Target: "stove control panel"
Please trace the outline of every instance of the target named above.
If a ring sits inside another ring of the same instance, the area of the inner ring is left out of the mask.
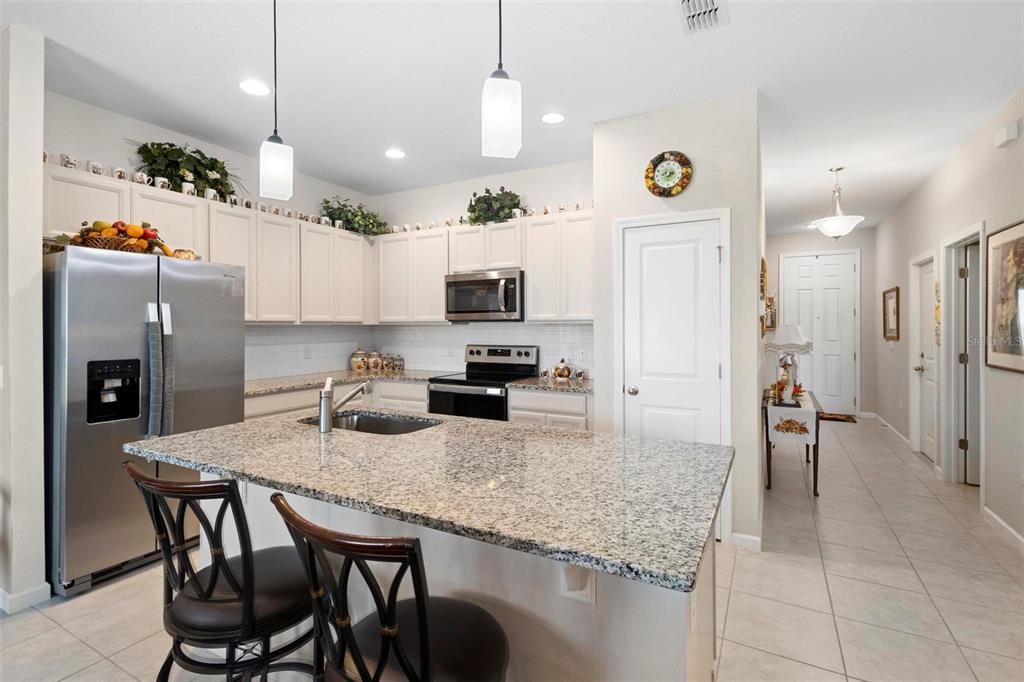
[[[501,346],[467,345],[465,353],[465,362],[472,363],[535,365],[539,365],[539,346]]]

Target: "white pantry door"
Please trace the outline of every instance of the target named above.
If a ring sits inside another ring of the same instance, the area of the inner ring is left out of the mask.
[[[720,323],[720,221],[707,220],[625,229],[623,240],[623,277],[624,427],[627,434],[711,443],[722,443],[720,398],[721,392],[720,366],[723,348]]]
[[[782,260],[782,274],[781,324],[797,324],[804,336],[814,342],[812,353],[797,357],[798,379],[802,385],[812,391],[825,411],[844,414],[856,414],[856,336],[856,256],[852,253],[823,253],[818,255],[784,256]]]
[[[911,323],[918,324],[918,364],[914,367],[919,379],[919,405],[920,444],[921,452],[934,462],[936,455],[936,424],[937,402],[936,373],[936,356],[937,348],[934,323],[935,297],[934,290],[935,283],[934,270],[934,261],[918,266],[918,320]]]

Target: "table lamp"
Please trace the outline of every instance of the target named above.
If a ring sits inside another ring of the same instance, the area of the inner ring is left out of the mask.
[[[787,324],[781,326],[769,336],[764,346],[766,350],[780,353],[779,365],[782,369],[782,379],[787,383],[782,396],[782,403],[794,403],[793,394],[794,385],[798,383],[796,355],[812,352],[813,348],[813,342],[802,335],[799,325]]]

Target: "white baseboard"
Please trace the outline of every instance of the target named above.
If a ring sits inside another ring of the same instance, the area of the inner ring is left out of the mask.
[[[876,414],[874,417],[882,425],[888,428],[897,436],[906,443],[909,448],[910,444],[909,439],[901,433],[890,424],[883,418],[879,415]]]
[[[870,412],[861,412],[857,414],[860,418],[869,419],[877,419],[878,417],[876,413]]]
[[[761,550],[761,537],[733,532],[726,541],[735,546],[760,552]]]
[[[995,525],[1004,530],[1015,539],[1020,548],[1024,550],[1024,537],[987,506],[982,507],[984,516]]]
[[[32,588],[15,594],[12,594],[3,589],[0,589],[0,610],[10,614],[43,602],[49,599],[51,595],[51,589],[49,583],[45,582]]]

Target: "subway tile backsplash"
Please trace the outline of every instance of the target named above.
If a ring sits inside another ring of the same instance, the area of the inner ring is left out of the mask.
[[[346,367],[351,353],[358,347],[404,356],[407,368],[458,372],[464,368],[464,347],[468,344],[536,345],[540,347],[541,368],[549,368],[564,357],[569,364],[590,372],[593,366],[593,327],[588,324],[540,324],[487,322],[454,325],[338,326],[250,325],[246,327],[246,380],[322,372]]]

